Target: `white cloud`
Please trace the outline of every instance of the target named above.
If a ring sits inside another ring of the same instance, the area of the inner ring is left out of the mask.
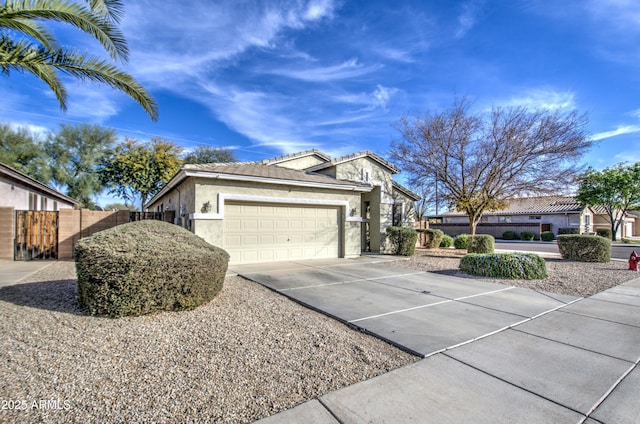
[[[119,103],[125,96],[124,94],[113,90],[111,87],[95,84],[67,84],[67,90],[69,95],[67,102],[67,116],[84,119],[88,119],[95,122],[101,123],[112,117],[117,115],[120,111]],[[126,97],[126,101],[134,102],[130,98]]]
[[[472,1],[468,1],[462,5],[462,11],[457,20],[458,26],[455,32],[455,38],[459,39],[465,36],[476,24],[484,3],[484,1],[479,1],[476,0]]]
[[[605,139],[622,135],[627,134],[636,133],[640,132],[640,125],[623,125],[625,126],[620,126],[613,130],[597,133],[590,138],[594,141]]]
[[[532,109],[574,109],[576,106],[574,93],[567,91],[558,91],[551,89],[529,89],[522,94],[513,97],[505,102],[503,103],[509,106],[523,106]]]
[[[358,63],[357,59],[351,59],[337,65],[321,67],[300,67],[293,69],[288,69],[282,68],[267,70],[263,70],[264,73],[273,74],[303,81],[312,82],[326,82],[353,78],[373,72],[381,68],[381,65],[364,66]]]
[[[176,83],[176,77],[187,79],[195,74],[212,72],[223,63],[252,48],[270,48],[277,44],[279,36],[285,31],[293,29],[300,30],[324,18],[333,16],[334,2],[329,0],[319,0],[303,1],[297,0],[265,1],[252,0],[241,2],[234,0],[215,2],[201,0],[176,3],[140,0],[128,3],[122,27],[132,50],[131,65],[142,79],[166,86]]]

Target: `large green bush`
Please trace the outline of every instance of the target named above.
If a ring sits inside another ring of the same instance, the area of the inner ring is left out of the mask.
[[[480,254],[470,253],[462,258],[460,262],[460,270],[471,275],[500,278],[519,279],[543,279],[547,277],[545,260],[536,254],[518,253],[492,254]]]
[[[558,229],[558,235],[572,234],[579,235],[580,233],[580,229],[576,227],[562,227]]]
[[[611,255],[611,241],[603,237],[586,235],[559,235],[557,239],[558,247],[563,259],[587,262],[609,262]]]
[[[541,233],[541,240],[544,241],[551,241],[555,240],[555,234],[551,231],[545,231]]]
[[[517,233],[514,231],[508,230],[503,232],[502,237],[505,240],[515,240],[517,237]]]
[[[520,234],[520,240],[526,241],[530,241],[534,240],[536,234],[530,231],[522,231]]]
[[[415,252],[415,247],[418,237],[418,232],[411,228],[394,226],[386,228],[386,233],[393,246],[392,249],[393,254],[404,256],[412,256]]]
[[[468,245],[468,240],[470,236],[469,234],[460,234],[454,238],[454,245],[455,249],[467,249]]]
[[[92,315],[104,315],[112,317],[135,316],[161,311],[192,309],[211,300],[222,289],[229,258],[227,252],[210,244],[181,227],[163,222],[150,220],[130,223],[99,232],[78,242],[75,249],[79,305]]]
[[[452,245],[453,247],[454,240],[451,236],[444,234],[441,242],[439,247],[442,248],[450,248]]]
[[[492,253],[494,252],[495,241],[492,235],[480,234],[479,235],[469,236],[467,248],[468,253],[477,253],[481,254]]]
[[[420,229],[416,231],[418,231],[423,239],[422,246],[429,249],[435,248],[439,247],[441,242],[444,235],[443,231],[436,229]]]

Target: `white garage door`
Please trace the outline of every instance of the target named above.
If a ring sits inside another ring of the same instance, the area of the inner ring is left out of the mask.
[[[338,207],[264,204],[254,203],[226,203],[225,207],[224,224],[224,249],[231,255],[230,262],[236,264],[319,258],[335,258],[339,256],[339,211]]]

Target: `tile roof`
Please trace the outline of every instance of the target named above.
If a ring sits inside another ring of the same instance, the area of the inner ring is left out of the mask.
[[[34,190],[36,190],[40,193],[44,193],[54,198],[75,206],[80,204],[80,202],[66,195],[31,177],[19,171],[14,168],[0,162],[0,175],[3,175],[13,180],[18,181],[30,187]]]
[[[272,165],[256,162],[235,162],[233,163],[188,164],[182,168],[186,171],[193,171],[207,173],[223,174],[232,176],[261,178],[275,180],[297,182],[312,183],[326,185],[361,187],[369,192],[370,186],[366,184],[348,181],[338,180],[329,176],[318,174]]]
[[[576,201],[575,197],[567,196],[543,196],[541,197],[533,197],[519,198],[510,200],[507,208],[499,211],[485,212],[485,215],[504,215],[527,214],[543,214],[566,213],[580,213],[584,208]],[[456,211],[450,211],[443,215],[464,215],[463,213]]]

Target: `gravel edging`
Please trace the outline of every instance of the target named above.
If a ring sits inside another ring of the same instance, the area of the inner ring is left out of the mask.
[[[114,319],[85,316],[77,308],[74,263],[60,261],[24,280],[22,284],[0,288],[0,326],[3,336],[0,342],[0,401],[13,408],[0,410],[0,421],[32,423],[93,422],[219,422],[246,423],[274,414],[324,394],[414,362],[419,359],[384,342],[354,330],[332,319],[303,307],[259,285],[239,277],[226,277],[224,288],[214,300],[192,311],[161,313],[141,317]]]
[[[541,280],[518,280],[478,277],[466,274],[459,270],[460,258],[467,253],[463,250],[441,249],[416,249],[416,254],[408,259],[390,262],[386,263],[391,266],[397,266],[417,270],[433,272],[481,281],[489,282],[575,296],[587,297],[623,283],[640,277],[640,273],[629,271],[627,262],[613,261],[607,263],[591,263],[545,258],[547,268],[548,278]]]

